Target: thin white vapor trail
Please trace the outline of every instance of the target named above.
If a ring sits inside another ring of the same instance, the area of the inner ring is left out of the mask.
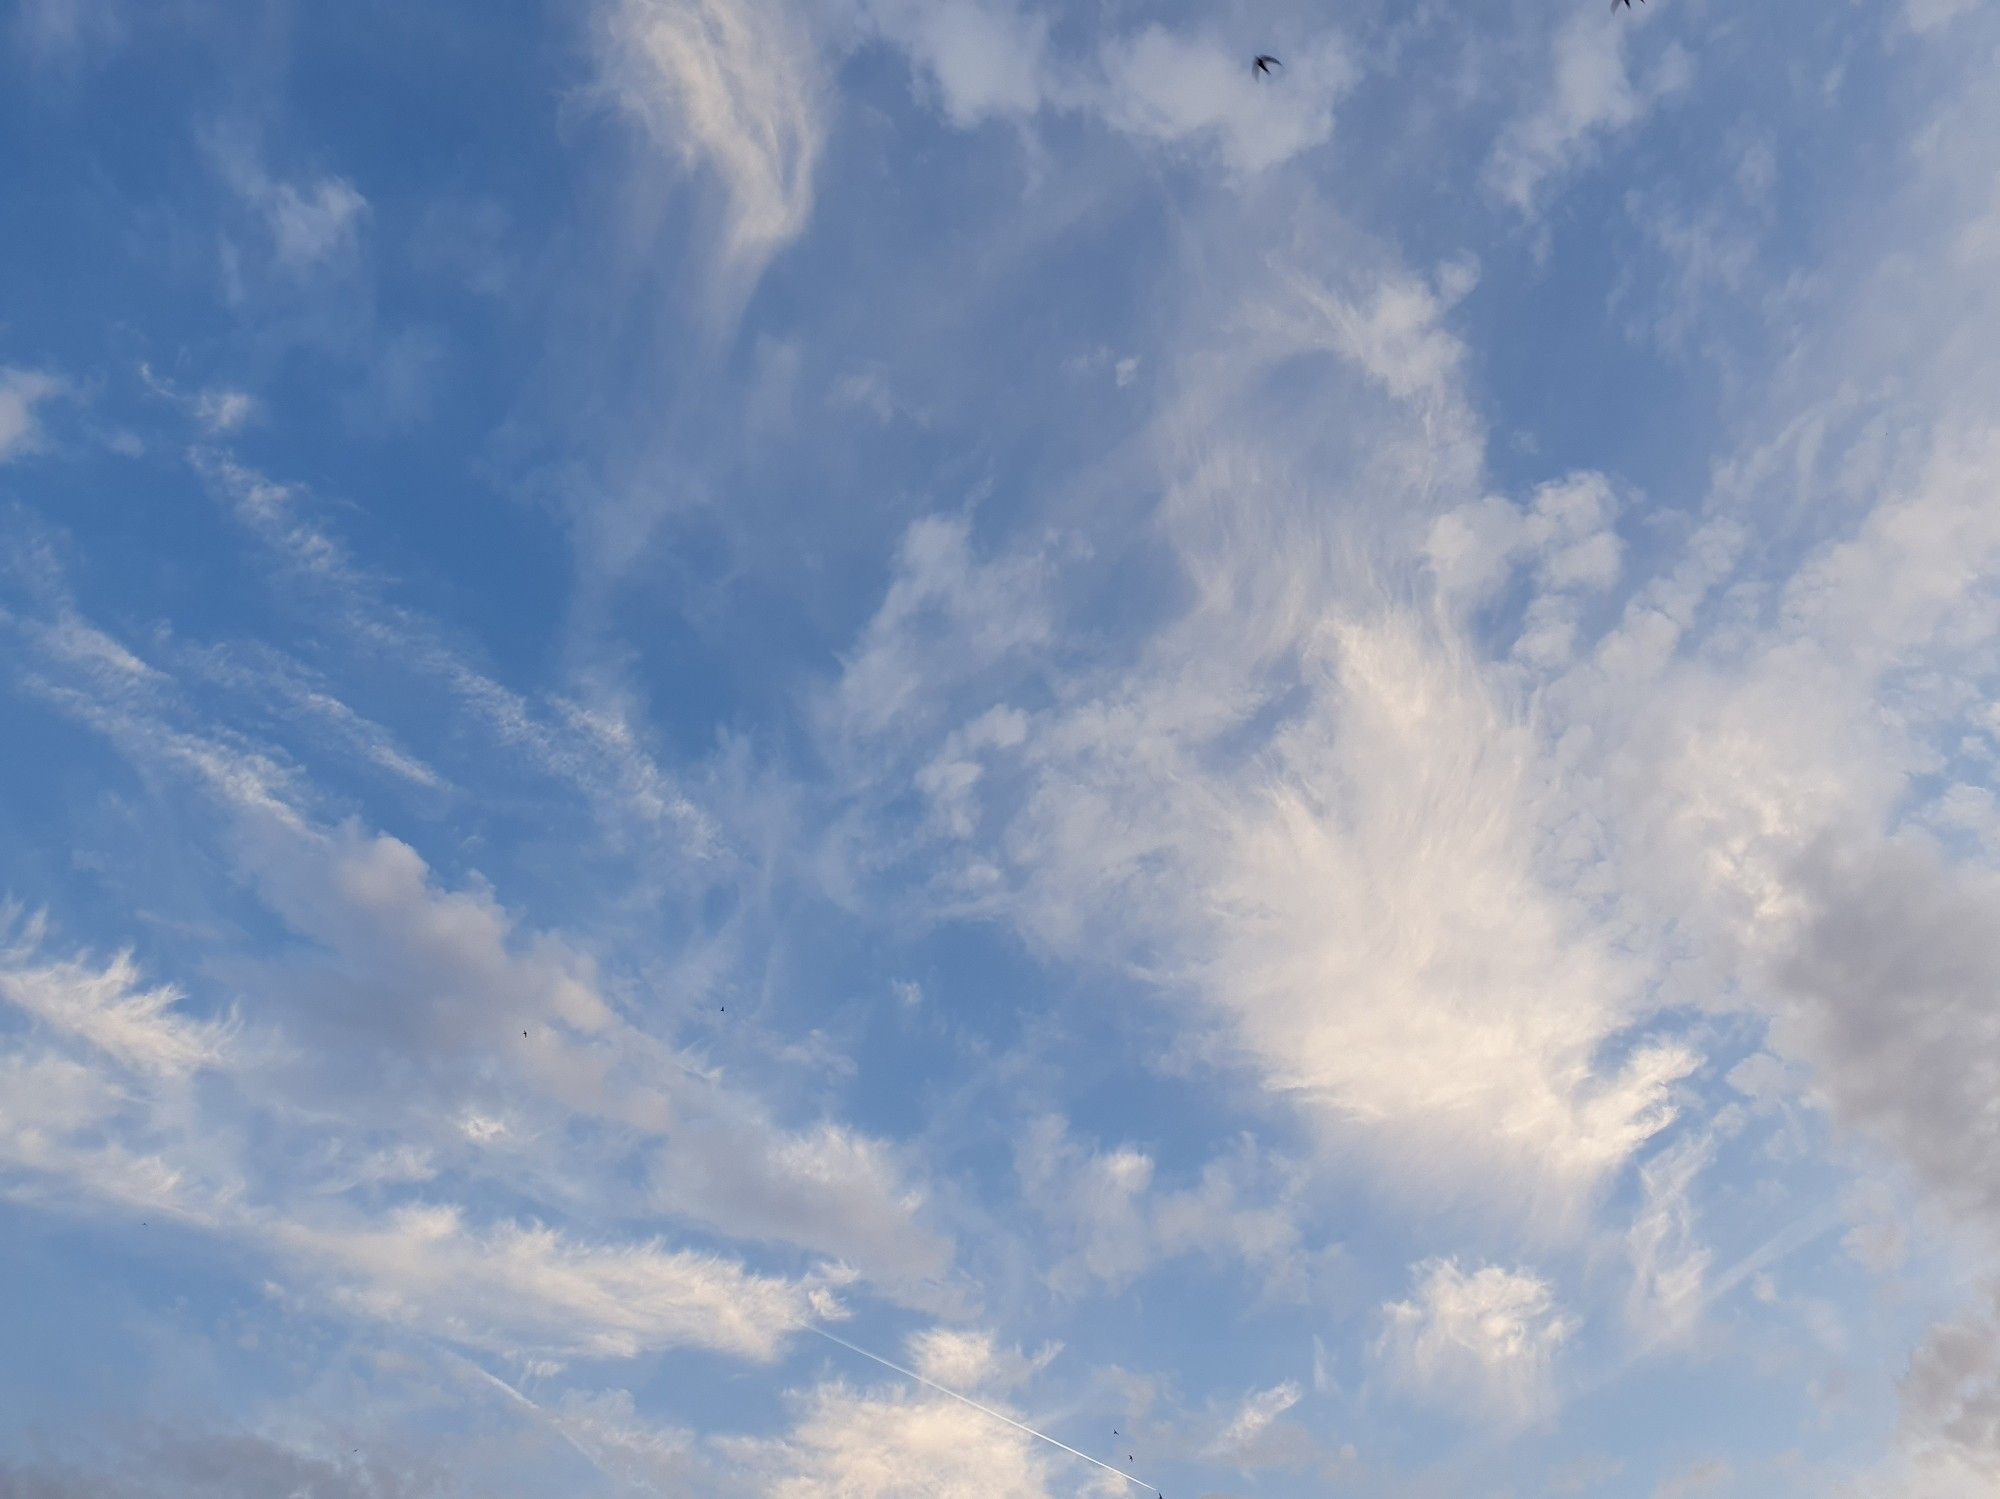
[[[571,1433],[561,1419],[511,1384],[495,1375],[476,1362],[450,1350],[439,1348],[454,1362],[529,1411],[543,1424],[551,1428],[604,1478],[611,1477],[593,1453]]]
[[[1843,1215],[1837,1204],[1828,1204],[1806,1214],[1775,1233],[1711,1281],[1692,1306],[1690,1316],[1704,1312],[1757,1273],[1807,1247],[1838,1223]],[[1595,1380],[1573,1394],[1565,1404],[1598,1392],[1620,1379],[1666,1344],[1664,1334],[1645,1339]]]
[[[1774,1235],[1718,1277],[1699,1303],[1700,1309],[1705,1309],[1756,1273],[1806,1247],[1835,1226],[1843,1216],[1838,1204],[1829,1204],[1819,1210],[1805,1216]]]
[[[1160,1491],[1140,1478],[1101,1461],[1005,1414],[944,1386],[912,1370],[839,1337],[814,1324],[801,1324],[805,1329],[837,1345],[893,1371],[1093,1465],[1142,1490]]]
[[[1705,1288],[1692,1307],[1694,1313],[1704,1312],[1760,1271],[1791,1256],[1816,1241],[1840,1221],[1842,1214],[1838,1204],[1825,1204],[1781,1228],[1715,1278]],[[1666,1344],[1664,1335],[1642,1339],[1619,1360],[1561,1398],[1561,1408],[1568,1409],[1616,1384]],[[1475,1464],[1498,1449],[1509,1437],[1492,1437],[1476,1447],[1465,1461]]]

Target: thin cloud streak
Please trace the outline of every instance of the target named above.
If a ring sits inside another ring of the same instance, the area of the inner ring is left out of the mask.
[[[804,1323],[801,1328],[892,1371],[1109,1473],[1142,1490],[1153,1489],[1152,1485],[1130,1473],[1116,1468],[1049,1435],[903,1366],[839,1337],[816,1324]]]

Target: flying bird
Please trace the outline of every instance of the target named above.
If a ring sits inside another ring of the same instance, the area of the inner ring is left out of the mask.
[[[1614,12],[1621,5],[1628,9],[1631,7],[1631,0],[1612,0],[1611,8]],[[1644,4],[1644,0],[1640,1]]]
[[[1259,55],[1253,59],[1253,70],[1260,75],[1269,75],[1272,67],[1283,67],[1281,60],[1269,55]]]

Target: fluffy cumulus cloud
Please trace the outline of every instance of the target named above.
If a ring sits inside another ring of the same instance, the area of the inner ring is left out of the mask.
[[[1821,6],[1384,6],[1259,14],[991,0],[610,0],[481,18],[307,7],[226,27],[196,8],[39,2],[0,26],[10,320],[0,330],[0,1313],[0,1492],[823,1496],[1595,1492],[1952,1499],[1987,1492],[1999,1453],[1999,820],[2000,116],[1992,7],[1914,0],[1867,19]]]
[[[971,1499],[977,1495],[997,1495],[1012,1499],[1044,1499],[1053,1492],[1045,1463],[1030,1436],[968,1405],[929,1393],[882,1388],[859,1390],[836,1384],[811,1391],[790,1433],[780,1442],[755,1450],[753,1459],[767,1474],[762,1491],[788,1499]]]
[[[1560,1311],[1548,1282],[1529,1272],[1488,1265],[1467,1272],[1452,1260],[1432,1260],[1414,1268],[1411,1298],[1388,1304],[1383,1311],[1384,1329],[1377,1351],[1387,1371],[1401,1387],[1420,1397],[1461,1403],[1484,1416],[1504,1422],[1529,1422],[1546,1412],[1553,1397],[1557,1358],[1576,1330],[1577,1322]]]

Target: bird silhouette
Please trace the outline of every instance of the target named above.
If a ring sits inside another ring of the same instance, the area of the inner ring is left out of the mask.
[[[1253,69],[1257,74],[1269,76],[1272,67],[1283,67],[1282,61],[1272,56],[1260,54],[1253,59]]]
[[[1627,9],[1631,8],[1631,0],[1612,0],[1611,9],[1614,11],[1622,5]],[[1644,4],[1644,0],[1640,1]]]

